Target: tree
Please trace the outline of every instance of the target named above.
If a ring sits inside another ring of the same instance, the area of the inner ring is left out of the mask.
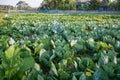
[[[29,4],[24,1],[20,1],[15,5],[17,5],[17,9],[21,10],[24,9],[29,9],[31,7],[28,5]]]
[[[65,10],[69,10],[76,9],[76,0],[46,0],[42,1],[47,3],[47,8],[52,9],[56,9]]]
[[[90,1],[91,7],[91,9],[94,10],[98,10],[100,6],[100,0],[92,0]]]
[[[117,10],[120,10],[120,0],[117,0]]]
[[[103,0],[103,3],[104,1],[107,5],[108,7],[110,5],[111,1],[112,0]]]
[[[10,10],[8,9],[12,10],[16,8],[11,5],[0,5],[0,10]]]
[[[74,0],[69,0],[69,6],[71,11],[72,9],[75,10],[76,8],[76,1]]]

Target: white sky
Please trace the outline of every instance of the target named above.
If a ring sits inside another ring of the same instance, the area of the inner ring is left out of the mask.
[[[25,1],[27,3],[32,7],[39,7],[41,2],[44,0],[0,0],[0,5],[11,5],[15,6],[17,2],[18,3],[20,1]]]

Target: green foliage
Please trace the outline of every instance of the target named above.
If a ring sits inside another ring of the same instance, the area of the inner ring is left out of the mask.
[[[91,6],[90,6],[92,10],[98,10],[100,6],[100,0],[91,0],[90,4],[91,2]]]
[[[109,80],[108,76],[107,76],[106,72],[101,69],[100,69],[96,70],[96,72],[94,74],[94,78],[92,79],[97,80]],[[103,78],[103,76],[104,76],[104,77]]]
[[[49,5],[45,7],[49,8],[47,9],[53,9],[66,10],[75,10],[76,8],[76,1],[74,0],[61,0],[63,1],[59,0],[44,0],[43,3],[45,2]],[[43,5],[44,7],[44,4]]]
[[[84,73],[80,76],[79,80],[86,80],[87,79]]]
[[[0,79],[3,80],[110,80],[108,79],[115,80],[119,80],[120,78],[119,76],[120,72],[120,38],[119,34],[120,34],[119,26],[120,22],[119,23],[120,16],[118,15],[112,15],[82,14],[61,14],[63,15],[55,14],[33,14],[35,13],[30,14],[26,13],[28,14],[11,14],[6,20],[11,22],[12,23],[6,26],[0,27]]]
[[[56,68],[53,62],[51,62],[51,69],[53,73],[57,76],[58,76],[58,73]]]
[[[117,10],[120,10],[120,0],[117,0]]]
[[[14,46],[13,45],[11,46],[5,51],[5,55],[6,59],[11,59],[13,57],[14,53],[15,49],[14,51]]]
[[[0,72],[3,78],[2,80],[9,79],[7,80],[18,79],[22,79],[24,75],[25,76],[27,77],[28,74],[24,74],[32,68],[34,68],[34,64],[35,64],[33,57],[28,57],[30,56],[22,58],[21,59],[21,54],[22,50],[17,46],[19,45],[13,45],[11,46],[6,50],[5,49],[5,53],[4,51],[3,53],[1,61],[2,59],[1,70]],[[3,70],[4,68],[4,72]]]
[[[15,5],[17,5],[17,9],[21,10],[25,9],[26,10],[32,8],[28,5],[29,4],[24,1],[20,1]]]
[[[60,80],[65,80],[70,78],[70,73],[69,75],[66,71],[60,70],[59,71]]]

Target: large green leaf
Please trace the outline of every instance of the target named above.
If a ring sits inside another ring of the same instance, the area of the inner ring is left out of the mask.
[[[100,66],[101,66],[105,64],[108,64],[109,61],[109,57],[107,55],[103,55],[103,53],[99,59],[98,64]]]
[[[91,51],[93,52],[96,51],[95,44],[95,42],[92,42],[90,41],[86,43],[87,48]]]
[[[76,80],[78,79],[74,76],[73,75],[72,80]]]
[[[65,59],[64,59],[58,63],[59,67],[59,69],[65,70],[67,67],[68,61]]]
[[[5,52],[5,57],[8,59],[12,58],[14,54],[15,49],[14,45],[10,46]]]
[[[4,74],[4,69],[1,68],[1,65],[0,68],[0,76],[1,80],[3,80],[5,73]]]
[[[116,51],[120,51],[120,41],[116,41],[115,45],[115,49]]]
[[[39,54],[40,50],[43,49],[44,44],[42,43],[41,43],[37,46],[36,46],[35,50],[34,54],[35,53]]]
[[[107,65],[103,65],[103,68],[106,73],[107,73],[109,77],[115,77],[115,72],[114,74],[115,69],[113,68],[115,68],[115,64],[113,63],[108,63]]]
[[[87,80],[87,78],[85,74],[84,73],[80,76],[79,80]]]
[[[38,75],[37,80],[44,80],[44,78],[40,75]]]
[[[58,75],[58,73],[55,65],[51,60],[51,70],[57,77]]]
[[[106,72],[99,68],[99,69],[96,70],[93,76],[93,80],[109,80],[108,76]]]
[[[33,80],[38,77],[38,72],[34,69],[30,69],[32,70],[28,73],[30,74],[27,74],[27,78],[25,79],[29,80]]]
[[[95,66],[95,65],[91,58],[86,57],[82,59],[80,65],[78,66],[82,68],[81,64],[82,66],[83,64],[84,68],[94,68]]]
[[[57,71],[59,72],[60,80],[69,80],[70,76],[70,74],[65,71],[61,70]]]
[[[35,62],[33,57],[27,57],[23,59],[21,69],[20,67],[20,71],[25,71],[33,67],[34,67],[35,63]]]
[[[77,51],[78,52],[82,52],[83,49],[84,51],[84,44],[75,44],[74,46]]]
[[[106,50],[108,49],[108,45],[104,42],[100,42],[101,47]]]

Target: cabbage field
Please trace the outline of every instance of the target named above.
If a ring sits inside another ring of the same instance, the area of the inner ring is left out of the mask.
[[[0,14],[0,15],[5,16],[0,18],[0,80],[120,80],[120,15],[118,14],[52,14],[32,13],[12,13],[7,15],[3,14]]]

